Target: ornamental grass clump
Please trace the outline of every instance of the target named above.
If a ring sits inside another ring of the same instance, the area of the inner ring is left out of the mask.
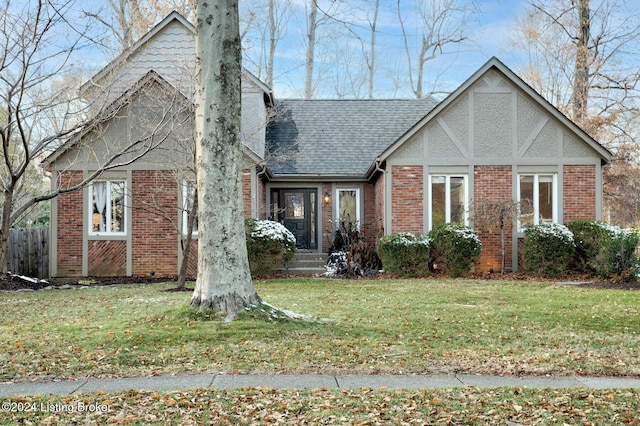
[[[635,278],[639,261],[637,251],[639,240],[638,232],[628,231],[601,221],[590,221],[582,220],[570,222],[567,227],[573,232],[576,245],[576,262],[583,272],[605,279],[630,280]]]
[[[546,277],[558,277],[563,276],[566,272],[575,252],[575,248],[574,237],[571,231],[564,225],[550,223],[530,227],[525,230],[525,234],[523,254],[525,271],[534,275]]]
[[[248,219],[245,224],[248,255],[251,272],[252,276],[261,277],[266,275],[273,271],[274,266],[279,265],[292,258],[296,251],[296,240],[294,235],[281,223],[267,220]]]
[[[385,271],[396,275],[417,277],[424,276],[429,274],[430,247],[430,238],[424,235],[403,232],[385,236],[379,239],[376,247],[378,256],[382,262],[382,265]]]
[[[432,242],[432,250],[433,266],[435,270],[445,273],[453,277],[460,277],[470,272],[475,264],[480,259],[482,244],[476,232],[472,229],[466,226],[455,223],[442,224],[437,225],[430,231],[429,236]]]

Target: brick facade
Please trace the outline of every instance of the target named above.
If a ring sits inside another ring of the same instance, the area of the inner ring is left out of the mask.
[[[82,191],[75,191],[70,193],[61,195],[56,199],[57,207],[57,223],[52,227],[57,234],[57,274],[60,276],[80,276],[82,273],[82,260],[83,256],[82,252],[83,242],[83,195]],[[83,172],[66,172],[58,175],[57,186],[64,188],[68,188],[80,183],[83,178]]]
[[[391,188],[391,224],[393,233],[401,232],[424,233],[423,218],[423,196],[424,192],[423,183],[423,166],[391,166],[392,181]]]
[[[133,171],[131,185],[132,197],[132,205],[130,222],[131,226],[132,246],[132,275],[149,275],[153,272],[154,276],[177,276],[178,266],[177,246],[178,242],[178,216],[181,212],[178,207],[178,184],[173,171]],[[166,215],[172,220],[167,220]]]
[[[131,235],[131,271],[133,276],[143,276],[152,274],[162,277],[172,277],[177,275],[179,266],[179,255],[181,212],[179,208],[179,198],[178,184],[173,171],[134,170],[131,175],[131,204],[127,219],[127,235]],[[57,276],[82,276],[83,254],[83,238],[87,238],[87,267],[89,276],[123,276],[127,274],[127,245],[126,236],[119,236],[113,239],[103,236],[96,238],[84,235],[83,224],[86,218],[83,202],[83,190],[57,197]],[[243,204],[246,219],[252,216],[252,169],[245,169],[242,176]],[[82,181],[83,172],[64,172],[59,175],[58,184],[64,187],[74,185]],[[188,275],[194,277],[197,272],[198,240],[193,242],[188,268]],[[264,215],[264,204],[257,200],[256,209]],[[264,183],[258,182],[258,191],[264,194]]]
[[[512,166],[474,166],[473,210],[474,226],[482,243],[482,252],[479,266],[482,271],[487,272],[491,270],[500,273],[502,258],[502,241],[500,225],[500,217],[504,217],[505,247],[505,269],[511,269],[512,261],[512,233],[513,229],[512,210],[513,206],[512,195]]]
[[[564,194],[563,203],[563,207],[564,213],[562,222],[567,223],[573,220],[579,220],[586,219],[590,220],[595,219],[596,215],[595,207],[596,191],[596,169],[594,165],[565,165],[563,169],[564,181],[563,190]]]

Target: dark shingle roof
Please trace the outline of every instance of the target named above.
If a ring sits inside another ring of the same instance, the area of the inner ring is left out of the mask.
[[[436,106],[438,102],[434,97],[418,99],[363,100],[277,100],[274,118],[267,129],[267,144],[270,154],[268,158],[270,168],[274,175],[300,174],[305,175],[327,175],[364,176],[376,158],[380,154]]]

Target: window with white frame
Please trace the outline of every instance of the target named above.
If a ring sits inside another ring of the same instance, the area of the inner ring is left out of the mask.
[[[468,216],[467,207],[469,194],[468,191],[467,175],[429,175],[429,229],[440,224],[453,222],[468,225]]]
[[[188,231],[188,224],[189,214],[194,206],[194,203],[196,195],[196,190],[195,183],[190,181],[184,181],[182,194],[183,194],[183,217],[182,223],[183,235],[187,235]],[[197,213],[195,214],[192,235],[197,237],[198,229],[198,218]]]
[[[547,223],[557,223],[557,175],[551,174],[518,174],[518,205],[519,209],[518,220],[518,228],[522,230],[532,226]]]
[[[111,234],[122,235],[126,233],[126,211],[125,204],[126,180],[104,180],[102,181],[96,181],[89,186],[90,212],[90,228],[89,233],[93,235],[98,235]]]
[[[360,190],[357,188],[341,189],[337,189],[337,200],[336,207],[337,209],[336,216],[340,223],[360,225]]]

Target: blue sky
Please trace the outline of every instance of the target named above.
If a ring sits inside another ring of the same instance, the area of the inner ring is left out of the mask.
[[[430,63],[425,73],[425,91],[437,90],[443,98],[443,93],[453,90],[491,57],[495,55],[508,65],[514,61],[509,44],[509,38],[517,18],[523,15],[527,0],[479,0],[477,4],[479,11],[469,23],[469,41],[448,51]],[[375,82],[377,97],[413,97],[407,82],[401,81],[408,78],[405,53],[397,15],[397,0],[382,0],[378,20],[377,55],[376,60],[379,67]],[[296,12],[289,21],[288,31],[279,44],[275,72],[274,91],[278,97],[299,97],[303,95],[304,78],[305,24],[302,20],[305,15],[303,0],[291,0]],[[324,76],[324,80],[316,92],[316,97],[336,97],[336,78],[342,78],[354,68],[347,64],[362,61],[357,43],[353,40],[343,37],[331,40],[317,50],[317,75]],[[367,37],[366,11],[337,16],[341,20],[353,24],[356,30],[361,29],[363,37]],[[419,22],[407,18],[405,24],[409,34],[420,34],[416,28]],[[256,52],[248,49],[245,53],[246,66],[253,71],[250,59],[255,57]],[[326,0],[320,0],[321,7],[330,7]],[[340,31],[340,26],[335,24],[331,32]],[[353,97],[353,93],[345,93],[344,97]]]

